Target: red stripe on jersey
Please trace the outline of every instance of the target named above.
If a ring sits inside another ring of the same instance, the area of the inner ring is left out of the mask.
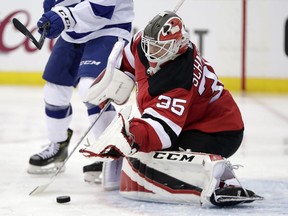
[[[138,118],[133,118],[131,122],[130,123],[130,129],[129,127],[130,132],[134,135],[135,141],[138,145],[139,143],[140,148],[139,150],[143,152],[149,152],[153,151],[162,150],[162,145],[160,140],[157,134],[151,125],[150,125],[146,122]]]

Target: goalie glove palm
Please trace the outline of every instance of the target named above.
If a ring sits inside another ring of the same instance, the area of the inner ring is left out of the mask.
[[[134,136],[129,131],[129,123],[128,119],[130,115],[131,111],[131,106],[128,106],[120,111],[118,114],[95,143],[87,148],[79,150],[84,156],[88,158],[92,158],[93,160],[97,159],[100,161],[107,161],[121,157],[132,155],[138,151],[139,147],[134,141]]]

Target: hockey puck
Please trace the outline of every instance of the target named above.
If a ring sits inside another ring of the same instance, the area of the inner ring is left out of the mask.
[[[58,196],[56,199],[57,203],[66,203],[71,201],[71,200],[70,196]]]

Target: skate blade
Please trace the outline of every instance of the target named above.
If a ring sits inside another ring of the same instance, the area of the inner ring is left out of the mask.
[[[57,172],[60,167],[61,167],[63,163],[52,163],[54,164],[49,164],[45,166],[38,166],[32,165],[30,164],[27,170],[27,173],[34,175],[39,175],[52,174]],[[64,172],[65,170],[65,165],[60,171],[60,173]]]
[[[248,197],[239,196],[239,197],[232,196],[218,195],[220,196],[216,196],[216,202],[220,203],[231,202],[252,202],[258,200],[262,200],[265,198],[261,197],[263,196],[255,195]]]
[[[102,180],[102,174],[101,176],[102,172],[100,171],[101,172],[97,171],[92,171],[90,172],[85,172],[84,175],[84,181],[90,183],[101,184]]]

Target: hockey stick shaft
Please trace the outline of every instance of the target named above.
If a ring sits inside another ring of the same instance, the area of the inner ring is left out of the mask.
[[[110,99],[105,105],[102,110],[101,110],[99,114],[94,121],[85,132],[82,136],[78,142],[69,154],[68,156],[63,163],[58,169],[56,173],[51,177],[49,182],[46,184],[37,186],[34,190],[29,193],[29,195],[33,195],[38,194],[42,192],[53,182],[65,165],[66,163],[72,155],[82,142],[87,135],[91,130],[101,116],[106,110],[110,105],[112,100]]]
[[[175,14],[177,12],[184,2],[186,0],[180,0],[176,6],[175,7],[173,11]]]
[[[40,38],[38,43],[38,47],[36,47],[40,50],[42,47],[46,38],[47,28],[51,25],[48,23],[46,23],[43,28],[43,31]]]
[[[16,29],[26,36],[39,50],[41,49],[44,43],[46,36],[47,29],[50,25],[50,23],[45,23],[43,27],[43,31],[39,40],[38,42],[35,37],[32,34],[18,19],[14,18],[13,18],[12,22]]]

